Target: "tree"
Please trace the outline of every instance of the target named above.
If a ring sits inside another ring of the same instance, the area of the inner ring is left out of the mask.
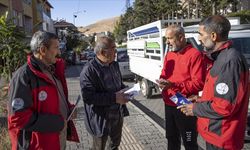
[[[230,13],[226,16],[231,17],[240,17],[240,20],[242,24],[250,24],[250,10],[242,10],[242,11],[231,13]]]
[[[120,44],[125,41],[126,41],[127,31],[127,30],[131,29],[135,27],[134,24],[134,17],[135,13],[132,7],[128,8],[125,14],[120,16],[120,18],[118,22],[116,23],[113,33],[117,43]]]
[[[79,33],[77,30],[71,29],[67,29],[67,33],[66,38],[67,43],[66,44],[67,50],[72,50],[77,47],[80,43],[81,42],[80,39],[78,32]]]
[[[25,51],[26,45],[25,47],[24,41],[25,37],[24,32],[23,32],[15,25],[13,23],[11,19],[7,19],[7,14],[9,13],[6,13],[6,15],[0,17],[0,61],[1,59],[0,68],[0,77],[4,77],[8,80],[10,80],[12,76],[12,73],[17,70],[18,66],[19,67],[26,62],[26,57],[27,53]]]
[[[159,17],[158,17],[156,12],[157,8],[156,6],[158,5],[158,0],[136,0],[134,4],[134,26],[137,27],[154,21],[158,20]]]

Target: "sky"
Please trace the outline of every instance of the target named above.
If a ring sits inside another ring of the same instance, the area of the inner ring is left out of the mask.
[[[75,26],[79,27],[82,26],[86,26],[94,23],[100,20],[101,20],[118,16],[125,13],[126,9],[125,7],[126,1],[127,0],[48,0],[53,7],[54,7],[51,11],[51,16],[53,20],[58,20],[62,19],[66,20],[66,21],[74,24],[75,21]],[[130,4],[131,6],[134,0],[130,0]],[[74,15],[78,16],[75,18],[72,16]]]

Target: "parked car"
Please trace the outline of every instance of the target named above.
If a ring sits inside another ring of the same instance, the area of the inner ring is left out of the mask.
[[[66,47],[66,43],[64,42],[60,42],[59,45],[59,47],[61,54],[65,53],[67,49]]]
[[[70,65],[75,65],[76,63],[76,53],[73,51],[68,51],[66,54],[65,59],[66,63]]]
[[[87,53],[84,51],[82,52],[81,52],[79,56],[80,60],[87,60],[87,55],[86,57]]]
[[[89,60],[95,57],[97,55],[93,52],[95,51],[88,51],[86,55],[87,60]]]
[[[134,78],[134,74],[130,71],[129,62],[129,57],[127,53],[127,49],[125,48],[117,48],[117,50],[116,61],[118,62],[122,76],[123,79],[132,79]]]

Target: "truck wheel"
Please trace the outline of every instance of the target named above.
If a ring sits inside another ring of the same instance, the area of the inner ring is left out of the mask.
[[[140,82],[141,91],[144,97],[148,98],[152,96],[152,89],[149,85],[149,81],[143,78]]]

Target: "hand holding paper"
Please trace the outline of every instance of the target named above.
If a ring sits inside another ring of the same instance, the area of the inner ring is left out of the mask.
[[[162,78],[158,79],[155,80],[161,90],[166,89],[170,89],[168,88],[172,87],[172,83],[168,80],[166,80]]]
[[[138,95],[140,90],[140,86],[139,83],[135,84],[134,85],[134,86],[123,93],[128,94],[129,94],[129,99],[133,99],[134,96]]]

